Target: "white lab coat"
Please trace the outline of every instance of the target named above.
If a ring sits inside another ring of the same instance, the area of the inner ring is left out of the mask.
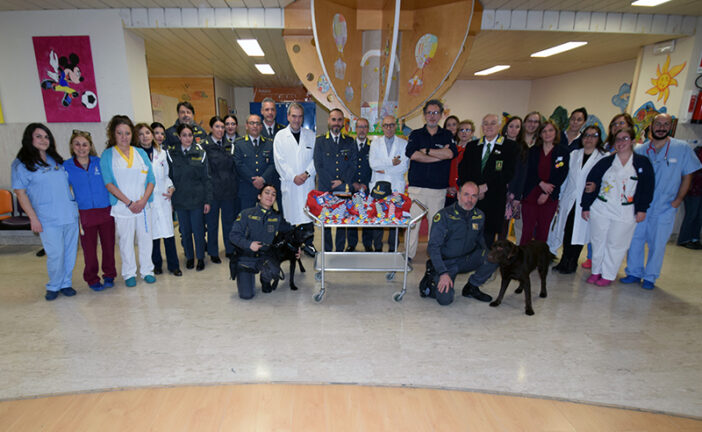
[[[385,136],[381,136],[373,140],[369,152],[369,164],[372,170],[372,175],[370,185],[371,191],[377,181],[387,181],[391,183],[393,192],[405,193],[405,175],[408,170],[410,161],[405,154],[405,150],[407,141],[399,137],[395,136],[390,152],[388,153]],[[400,155],[400,164],[394,166],[391,161],[396,155]],[[383,173],[376,172],[379,170],[385,171]]]
[[[155,187],[153,192],[152,221],[152,239],[169,238],[174,236],[171,201],[162,195],[173,185],[168,173],[169,169],[166,151],[162,149],[158,152],[154,147],[152,165],[155,178]]]
[[[607,154],[595,150],[587,161],[584,166],[582,165],[584,149],[579,149],[570,153],[568,177],[565,186],[561,191],[559,198],[559,204],[557,216],[553,218],[547,242],[551,251],[555,254],[558,248],[562,245],[567,218],[574,205],[575,211],[571,244],[587,244],[590,240],[590,232],[589,223],[582,219],[580,203],[588,174],[594,165]]]
[[[286,221],[293,225],[305,224],[313,221],[303,212],[309,192],[313,190],[315,186],[314,149],[316,138],[314,132],[306,128],[301,128],[299,145],[293,136],[289,126],[277,132],[274,141],[274,158],[275,166],[281,180],[281,186],[283,214]],[[303,185],[298,186],[294,182],[294,177],[306,171],[310,176]]]

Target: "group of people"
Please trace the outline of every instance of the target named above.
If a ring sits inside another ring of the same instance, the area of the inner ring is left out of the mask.
[[[453,282],[458,273],[475,271],[463,289],[462,295],[489,302],[492,298],[478,289],[497,267],[486,260],[486,252],[494,241],[506,237],[513,223],[519,245],[533,240],[547,242],[553,254],[563,245],[561,258],[555,270],[566,274],[575,272],[583,245],[589,245],[588,259],[582,265],[592,271],[586,282],[604,287],[613,283],[625,255],[627,259],[626,276],[619,280],[623,284],[639,283],[645,289],[653,289],[659,276],[666,244],[672,232],[677,209],[685,197],[695,172],[700,173],[701,161],[686,142],[670,137],[674,121],[668,113],[655,115],[643,144],[637,146],[634,122],[628,113],[616,115],[610,123],[605,142],[598,125],[584,126],[589,114],[584,107],[571,112],[568,127],[562,132],[553,120],[544,120],[538,112],[528,113],[524,120],[516,116],[507,118],[501,130],[499,116],[490,113],[482,119],[482,137],[472,139],[473,122],[447,118],[444,130],[436,122],[444,109],[439,101],[428,101],[424,108],[426,125],[410,135],[407,155],[412,159],[408,175],[410,196],[428,204],[432,214],[426,271],[419,290],[424,295],[432,295],[442,305],[453,301]],[[687,229],[685,244],[699,242],[699,225]],[[453,140],[442,137],[443,131],[452,127]],[[440,162],[450,158],[453,153],[451,171]],[[441,197],[447,194],[446,206],[440,211]],[[648,248],[648,257],[644,260],[645,244]],[[481,239],[474,235],[476,230],[482,233]],[[437,290],[423,289],[433,284]]]
[[[428,210],[429,239],[426,278],[435,282],[438,303],[449,304],[453,299],[453,282],[457,274],[475,270],[462,294],[485,302],[492,299],[478,288],[491,276],[497,266],[486,261],[486,252],[495,240],[506,238],[512,224],[520,244],[533,240],[548,242],[552,252],[564,246],[556,271],[574,273],[583,245],[592,245],[585,265],[593,267],[588,282],[603,286],[611,284],[628,249],[625,283],[639,282],[651,290],[660,272],[665,244],[670,236],[677,207],[681,204],[700,162],[686,143],[670,137],[672,118],[664,113],[654,117],[649,138],[635,149],[635,126],[629,114],[616,115],[610,123],[605,143],[598,125],[584,126],[588,116],[584,107],[572,111],[566,130],[535,112],[502,120],[494,113],[482,117],[480,137],[473,121],[450,116],[439,126],[445,108],[439,100],[429,100],[423,108],[425,125],[411,132],[407,140],[396,134],[397,119],[390,115],[381,119],[382,134],[370,142],[368,120],[358,118],[355,138],[344,133],[344,113],[336,108],[329,112],[327,132],[318,136],[303,126],[304,110],[297,102],[287,105],[287,127],[277,123],[275,102],[267,97],[262,103],[261,113],[246,118],[246,134],[238,136],[236,116],[211,117],[209,135],[194,120],[194,108],[187,101],[177,104],[178,120],[168,129],[159,123],[133,125],[128,116],[114,116],[107,127],[107,147],[99,158],[89,133],[75,130],[70,139],[72,159],[62,160],[50,130],[37,122],[27,126],[13,170],[13,187],[34,231],[40,233],[48,259],[47,300],[76,294],[70,283],[79,232],[85,259],[84,279],[95,292],[114,285],[116,274],[114,259],[115,232],[122,261],[121,274],[127,286],[136,286],[137,266],[133,240],[138,244],[140,277],[149,284],[164,270],[159,239],[164,239],[168,272],[182,276],[174,237],[173,211],[177,216],[187,268],[205,269],[205,252],[213,263],[220,263],[218,233],[221,220],[226,258],[237,256],[246,276],[238,277],[239,296],[247,299],[254,296],[253,277],[277,231],[293,229],[308,233],[303,250],[314,255],[312,222],[303,210],[310,190],[346,193],[371,192],[379,182],[424,204]],[[324,250],[355,251],[358,244],[359,228],[337,228],[334,241],[330,229],[324,231]],[[376,227],[361,228],[364,251],[383,251],[384,229]],[[417,255],[419,224],[409,231],[409,262]],[[102,281],[98,275],[97,238],[102,248]],[[395,230],[388,230],[389,252],[396,249]],[[649,257],[644,266],[644,243],[649,245]],[[417,216],[420,207],[412,206],[411,212]]]

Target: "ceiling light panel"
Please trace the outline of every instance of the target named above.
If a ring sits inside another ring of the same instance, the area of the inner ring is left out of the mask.
[[[269,64],[255,64],[256,68],[258,69],[261,74],[270,75],[276,74],[272,68]]]
[[[554,55],[577,48],[583,46],[587,44],[587,42],[581,41],[572,41],[537,52],[531,54],[531,57],[548,57]]]
[[[479,76],[483,76],[493,74],[510,68],[510,65],[497,65],[490,68],[480,71],[474,73],[474,75]]]
[[[237,42],[248,56],[264,56],[264,53],[261,48],[256,39],[238,39]]]

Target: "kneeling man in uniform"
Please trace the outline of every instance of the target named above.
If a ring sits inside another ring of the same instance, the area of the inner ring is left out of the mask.
[[[462,291],[463,297],[472,297],[480,301],[487,302],[492,300],[491,296],[480,291],[479,287],[486,282],[499,265],[488,262],[484,236],[485,216],[483,212],[475,207],[478,200],[479,190],[474,182],[466,182],[459,189],[456,202],[434,214],[427,248],[430,259],[427,263],[427,269],[420,285],[420,295],[434,297],[440,305],[450,305],[454,298],[454,281],[458,274],[474,271]]]

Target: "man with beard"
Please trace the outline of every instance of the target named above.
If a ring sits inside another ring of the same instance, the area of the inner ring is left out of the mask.
[[[303,247],[303,251],[313,257],[316,251],[313,245],[314,226],[310,218],[303,212],[309,192],[314,189],[314,180],[316,172],[313,158],[314,154],[315,138],[314,132],[302,126],[304,118],[304,110],[299,103],[293,102],[288,106],[287,115],[289,125],[277,134],[274,140],[274,161],[276,170],[280,177],[280,188],[282,196],[282,210],[284,219],[296,228],[310,234]]]
[[[195,111],[193,106],[190,102],[182,101],[177,104],[177,110],[178,118],[173,126],[172,126],[165,131],[165,140],[164,144],[167,150],[170,150],[176,148],[180,148],[180,140],[177,129],[180,124],[187,124],[192,126],[193,134],[193,144],[204,144],[204,140],[206,140],[208,135],[199,125],[195,123],[194,118]]]
[[[487,250],[491,247],[497,234],[501,232],[503,224],[505,209],[507,186],[514,175],[518,151],[517,144],[511,140],[499,135],[500,125],[499,117],[494,114],[487,114],[482,121],[483,138],[470,141],[466,146],[462,160],[458,167],[458,185],[471,180],[479,186],[479,199],[477,207],[485,213],[486,219],[484,233]]]
[[[426,102],[423,112],[426,123],[423,127],[412,131],[405,150],[405,154],[410,160],[408,175],[409,188],[408,193],[412,200],[420,200],[427,208],[427,215],[428,227],[430,232],[434,215],[444,207],[446,191],[449,185],[449,178],[451,161],[458,153],[451,132],[438,126],[444,111],[443,103],[435,99]],[[420,221],[410,231],[410,237],[408,253],[410,260],[415,257],[418,245],[419,229]],[[418,206],[412,205],[411,210],[412,217],[416,217],[420,211]]]
[[[342,110],[334,109],[329,112],[328,125],[328,131],[325,135],[321,135],[316,138],[314,153],[314,163],[318,178],[318,190],[325,192],[352,194],[355,190],[353,184],[356,180],[357,156],[358,152],[354,139],[340,132],[344,124],[344,116]],[[344,252],[346,240],[346,228],[337,228],[335,243],[337,252]],[[325,251],[332,251],[331,228],[324,228]]]
[[[651,139],[636,147],[635,152],[648,157],[654,169],[655,175],[654,195],[645,220],[637,224],[627,257],[626,277],[619,280],[624,284],[642,283],[642,288],[649,290],[655,289],[655,281],[659,277],[666,245],[672,231],[677,211],[689,188],[693,173],[700,169],[702,165],[685,141],[671,138],[672,118],[671,114],[659,114],[654,117],[651,127]],[[648,258],[644,267],[644,244],[648,244]]]

